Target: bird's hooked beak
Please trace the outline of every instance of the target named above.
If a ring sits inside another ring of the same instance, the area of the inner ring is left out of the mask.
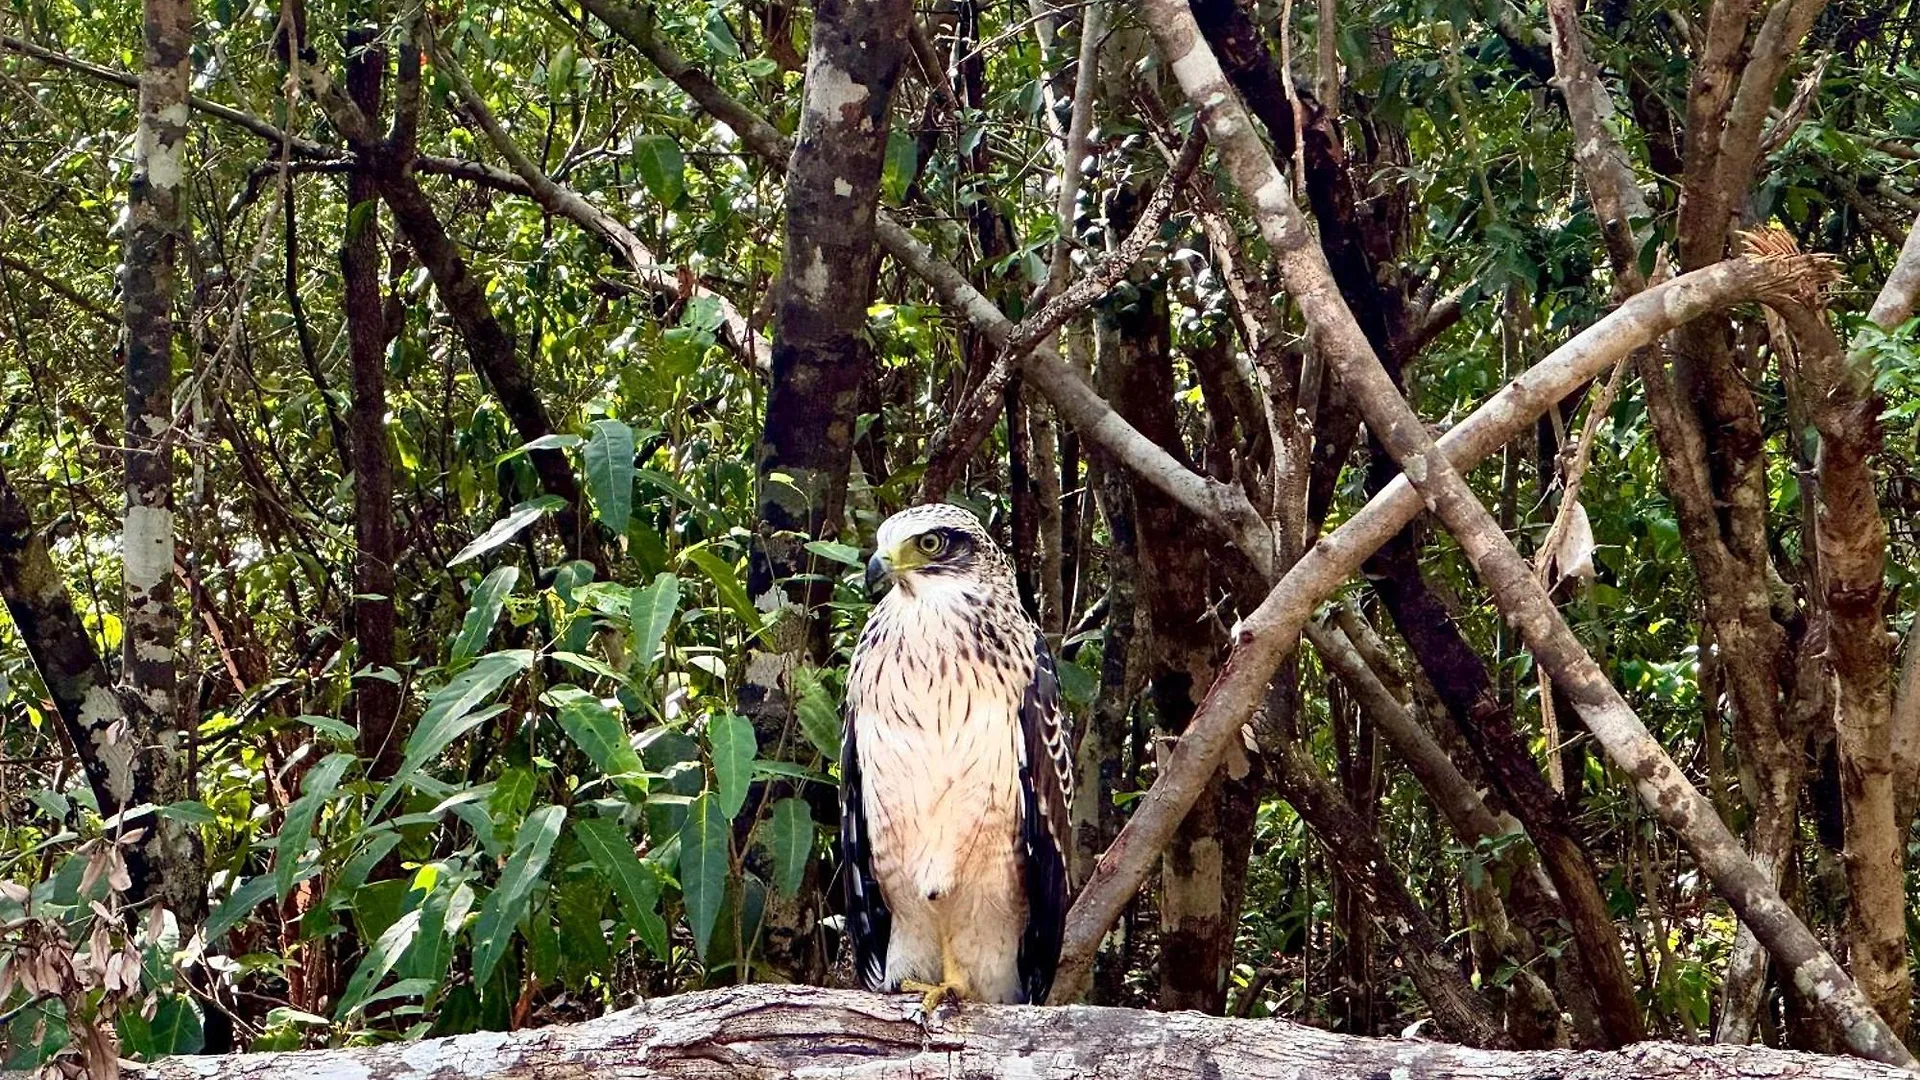
[[[878,551],[867,561],[865,575],[865,586],[870,597],[876,599],[883,593],[891,581],[892,567],[888,552]]]
[[[901,582],[909,573],[930,563],[929,555],[921,550],[917,536],[903,539],[889,548],[880,548],[867,562],[865,581],[870,597],[877,599],[890,585]]]

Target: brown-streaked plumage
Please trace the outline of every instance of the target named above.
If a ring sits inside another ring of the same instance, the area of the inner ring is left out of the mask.
[[[1071,732],[1060,706],[1055,667],[1044,636],[1020,606],[1011,564],[971,512],[953,505],[928,504],[900,512],[882,522],[867,573],[869,588],[890,584],[855,648],[849,677],[842,756],[842,842],[847,923],[861,980],[871,989],[923,991],[929,1012],[946,996],[1002,1003],[1043,1002],[1053,979],[1068,899],[1066,856],[1073,781]]]

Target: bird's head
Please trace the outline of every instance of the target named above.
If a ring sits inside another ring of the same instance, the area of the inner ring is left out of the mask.
[[[876,535],[876,552],[867,563],[866,582],[870,593],[877,596],[890,585],[900,584],[912,595],[917,584],[946,579],[958,583],[981,581],[996,583],[1001,576],[1012,577],[1007,560],[975,515],[960,506],[941,503],[916,506],[892,515],[882,523]]]

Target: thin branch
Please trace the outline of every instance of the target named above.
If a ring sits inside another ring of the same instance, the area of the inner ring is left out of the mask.
[[[1148,0],[1141,8],[1164,59],[1197,109],[1230,176],[1250,204],[1287,287],[1372,430],[1462,547],[1474,569],[1542,666],[1547,667],[1613,762],[1637,781],[1638,792],[1650,811],[1681,837],[1716,888],[1794,979],[1840,1040],[1858,1056],[1904,1066],[1915,1060],[1850,977],[1806,926],[1646,727],[1580,643],[1511,543],[1393,384],[1337,290],[1324,255],[1269,154],[1182,0]]]
[[[66,300],[84,313],[110,326],[118,328],[120,318],[72,286],[51,276],[25,261],[0,252],[0,265],[26,275],[45,288]]]
[[[511,138],[448,50],[428,32],[433,55],[442,75],[447,78],[473,121],[527,187],[537,203],[555,215],[570,219],[601,239],[625,261],[634,273],[656,293],[678,294],[673,278],[659,262],[653,252],[625,225],[576,192],[553,181]],[[751,364],[763,365],[771,354],[771,345],[755,335],[740,310],[728,299],[699,284],[692,285],[689,295],[716,300],[728,336]]]
[[[1171,173],[1155,191],[1132,230],[1115,251],[1087,275],[1075,281],[1012,330],[995,361],[948,424],[929,441],[929,460],[920,491],[922,501],[939,501],[990,432],[1004,405],[1003,390],[1014,369],[1041,343],[1046,341],[1063,325],[1101,299],[1136,265],[1159,235],[1177,193],[1198,164],[1204,145],[1204,136],[1189,139]]]
[[[1081,892],[1070,912],[1053,1001],[1073,1001],[1090,975],[1092,958],[1099,944],[1158,861],[1158,857],[1262,698],[1266,684],[1291,651],[1314,608],[1360,568],[1368,557],[1426,509],[1422,498],[1404,475],[1396,478],[1351,518],[1311,547],[1240,624],[1233,652],[1159,774]],[[1832,278],[1832,268],[1811,257],[1782,260],[1737,259],[1674,278],[1634,296],[1522,374],[1439,439],[1439,446],[1459,470],[1470,469],[1521,432],[1578,386],[1692,319]]]

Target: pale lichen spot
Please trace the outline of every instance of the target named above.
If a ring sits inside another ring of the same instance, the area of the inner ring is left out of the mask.
[[[96,684],[88,688],[82,700],[79,715],[82,725],[89,729],[109,723],[120,715],[122,707],[118,697],[106,686]]]
[[[1177,79],[1183,87],[1202,87],[1218,75],[1218,67],[1209,49],[1190,47],[1187,52],[1173,61],[1171,66]]]
[[[847,73],[827,62],[818,62],[808,74],[810,85],[810,105],[833,120],[843,120],[845,109],[862,107],[869,97],[869,90],[865,85],[855,82]]]
[[[816,246],[796,282],[803,294],[817,302],[825,302],[828,298],[832,283],[830,274],[820,251]]]
[[[155,188],[167,190],[177,188],[182,180],[183,170],[180,159],[183,146],[182,142],[162,140],[153,138],[144,155],[149,183]]]
[[[1001,1076],[1007,1080],[1033,1080],[1039,1076],[1032,1059],[1028,1057],[1018,1055],[1002,1061]]]
[[[128,508],[123,535],[124,576],[129,589],[145,592],[163,580],[171,569],[173,553],[173,516],[171,511],[155,507],[135,505]]]
[[[123,803],[132,798],[134,790],[133,761],[136,748],[129,740],[118,740],[110,738],[110,730],[103,729],[93,732],[92,740],[96,748],[96,758],[101,762],[107,777],[107,785],[116,800]]]
[[[854,191],[853,187],[846,179],[836,177],[833,184],[834,190],[836,195],[844,198],[853,196]]]
[[[1289,197],[1284,179],[1276,171],[1254,192],[1253,203],[1263,209],[1278,208],[1285,205]]]

